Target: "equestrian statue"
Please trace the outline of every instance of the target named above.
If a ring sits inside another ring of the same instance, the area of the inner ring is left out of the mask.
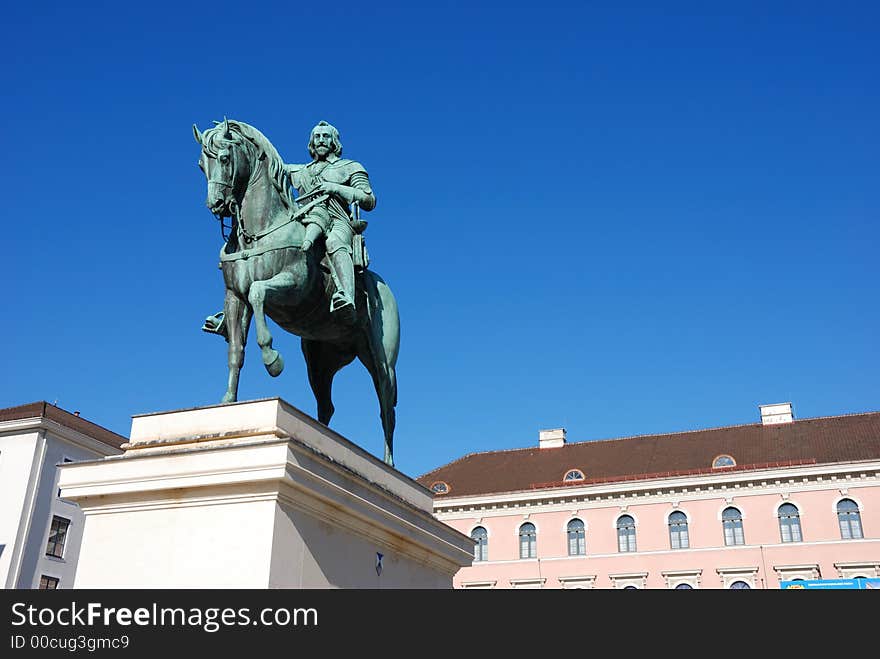
[[[310,385],[317,402],[318,420],[327,426],[334,412],[331,394],[334,375],[357,357],[369,371],[378,397],[384,437],[384,462],[393,467],[393,438],[397,397],[396,366],[399,347],[399,316],[396,300],[383,278],[368,268],[369,260],[362,235],[368,223],[360,219],[360,210],[371,211],[377,203],[366,170],[359,162],[342,158],[342,146],[337,129],[323,120],[312,129],[308,145],[311,163],[286,165],[272,144],[259,130],[243,122],[227,119],[202,133],[193,125],[194,136],[201,146],[199,165],[207,179],[207,206],[220,222],[224,243],[220,251],[220,264],[226,289],[223,311],[207,317],[202,329],[227,338],[229,373],[223,403],[236,402],[248,331],[253,318],[264,367],[273,378],[283,372],[284,360],[274,346],[266,315],[286,331],[300,337]]]

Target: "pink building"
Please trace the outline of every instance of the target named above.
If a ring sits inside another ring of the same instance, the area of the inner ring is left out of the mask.
[[[538,447],[471,454],[416,479],[435,492],[434,516],[475,539],[475,562],[456,573],[455,588],[780,588],[780,581],[800,579],[880,578],[880,412],[794,420],[790,403],[761,406],[761,423],[678,433],[570,443],[563,429],[541,431]]]

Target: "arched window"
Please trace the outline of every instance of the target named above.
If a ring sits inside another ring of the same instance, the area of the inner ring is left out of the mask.
[[[584,522],[578,519],[569,520],[567,527],[568,553],[570,556],[581,555],[585,555],[585,527]]]
[[[626,515],[622,515],[617,521],[617,529],[619,548],[619,552],[636,552],[636,540],[635,525],[633,517]]]
[[[431,490],[436,494],[446,494],[449,490],[449,486],[445,482],[439,481],[431,484]]]
[[[792,504],[788,503],[781,505],[778,511],[781,539],[783,543],[790,542],[798,542],[802,541],[802,535],[798,508]]]
[[[743,581],[734,581],[729,587],[729,589],[751,589],[751,586],[747,583]]]
[[[520,559],[536,558],[537,554],[536,547],[536,528],[534,524],[530,523],[525,523],[519,528],[520,550]]]
[[[722,517],[725,545],[729,546],[740,545],[744,545],[744,538],[742,516],[740,511],[736,508],[732,507],[728,507],[722,512]]]
[[[672,549],[689,548],[688,527],[687,516],[682,511],[676,511],[669,515],[668,521],[670,541],[670,545]]]
[[[837,503],[837,513],[841,535],[842,539],[859,539],[863,537],[859,508],[857,504],[850,499],[844,499]]]
[[[727,455],[720,455],[714,459],[712,466],[714,468],[718,468],[734,466],[736,464],[734,460],[731,456]]]
[[[474,562],[484,561],[488,561],[488,535],[487,531],[484,527],[478,526],[472,530],[470,537],[475,541],[474,552]]]
[[[694,589],[692,588],[694,587],[687,583],[680,583],[674,587],[676,588],[674,589]]]
[[[582,471],[578,469],[572,469],[568,470],[564,476],[564,481],[577,481],[584,480],[584,475]]]

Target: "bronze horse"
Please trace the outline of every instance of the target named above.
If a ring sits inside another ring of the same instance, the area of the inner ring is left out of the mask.
[[[285,366],[281,355],[272,346],[273,340],[266,321],[266,315],[285,330],[300,337],[310,385],[317,401],[318,421],[328,425],[334,411],[331,395],[333,376],[357,356],[370,374],[378,397],[384,437],[384,461],[393,467],[393,443],[397,398],[396,368],[399,346],[399,315],[396,301],[388,285],[377,273],[364,269],[356,275],[356,323],[346,325],[330,315],[330,298],[335,290],[330,274],[321,263],[324,253],[322,241],[306,251],[301,250],[305,227],[297,218],[302,210],[292,195],[282,159],[268,139],[254,127],[239,121],[227,120],[201,134],[194,124],[194,135],[202,148],[199,164],[208,181],[207,206],[219,219],[231,217],[231,230],[219,255],[226,291],[222,320],[228,344],[229,377],[222,403],[236,402],[249,325],[253,318],[264,365],[271,376],[278,376]]]

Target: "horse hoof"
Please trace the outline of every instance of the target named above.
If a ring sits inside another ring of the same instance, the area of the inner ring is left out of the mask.
[[[270,362],[265,364],[266,369],[269,374],[273,377],[277,377],[283,370],[284,366],[284,361],[280,353],[274,350],[275,354],[275,358]]]

